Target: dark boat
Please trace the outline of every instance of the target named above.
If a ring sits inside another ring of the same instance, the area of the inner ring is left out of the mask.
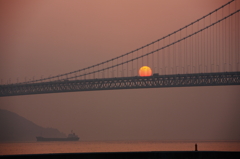
[[[78,141],[79,139],[79,137],[74,133],[72,133],[67,136],[69,137],[63,138],[47,138],[40,136],[36,137],[37,139],[37,141]]]

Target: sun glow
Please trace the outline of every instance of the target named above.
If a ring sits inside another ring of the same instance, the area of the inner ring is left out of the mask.
[[[152,75],[152,71],[150,67],[146,66],[142,66],[139,70],[139,76],[143,77],[146,76],[151,76]]]

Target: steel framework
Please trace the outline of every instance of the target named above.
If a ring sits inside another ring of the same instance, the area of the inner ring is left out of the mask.
[[[148,88],[174,87],[200,86],[207,86],[230,85],[240,85],[240,72],[226,72],[224,73],[212,73],[190,74],[163,75],[154,74],[153,76],[145,77],[141,77],[137,76],[133,77],[111,78],[99,79],[77,80],[67,80],[47,82],[42,83],[20,84],[16,84],[0,85],[0,97],[7,96],[25,95],[36,94],[53,93],[66,92],[85,91],[104,90],[125,89]]]

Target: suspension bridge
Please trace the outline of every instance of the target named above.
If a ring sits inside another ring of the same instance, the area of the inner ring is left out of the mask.
[[[233,0],[220,7],[187,25],[161,38],[122,55],[94,65],[71,72],[50,77],[17,83],[0,84],[0,96],[9,96],[63,92],[86,91],[102,90],[125,89],[169,87],[204,86],[231,85],[240,85],[240,49],[240,34],[239,30],[240,26],[240,10]],[[151,76],[139,76],[138,71],[141,66],[149,66],[153,72]]]

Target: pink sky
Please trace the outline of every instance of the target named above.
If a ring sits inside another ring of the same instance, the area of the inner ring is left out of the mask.
[[[94,1],[83,0],[79,1],[75,0],[68,1],[62,0],[44,0],[40,1],[24,0],[20,2],[11,0],[1,0],[0,5],[0,78],[2,83],[22,81],[36,78],[47,77],[77,70],[112,58],[128,52],[164,36],[192,22],[228,2],[228,0],[150,0],[146,1],[140,0],[121,0],[117,1],[109,0]],[[141,140],[149,139],[153,140],[190,139],[202,140],[207,139],[239,139],[240,130],[239,126],[240,118],[238,112],[240,103],[239,96],[240,86],[219,86],[217,87],[202,87],[124,90],[67,93],[4,97],[0,97],[0,109],[7,109],[24,117],[43,127],[54,127],[65,133],[73,129],[83,140],[119,140],[132,139]]]

